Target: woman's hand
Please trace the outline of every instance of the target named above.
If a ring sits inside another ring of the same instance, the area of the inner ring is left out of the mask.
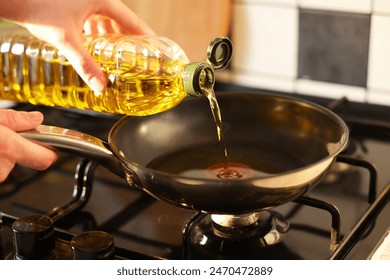
[[[26,28],[35,36],[51,44],[62,52],[85,82],[96,92],[104,91],[107,83],[106,78],[100,68],[84,48],[83,43],[83,33],[95,34],[110,33],[139,34],[153,34],[152,30],[133,12],[119,0],[27,0],[0,0],[0,17],[14,22]],[[15,165],[18,164],[39,170],[43,170],[49,167],[57,158],[56,152],[24,138],[17,133],[19,131],[33,129],[42,123],[43,115],[38,112],[22,112],[0,109],[0,182],[5,180]]]
[[[55,162],[58,156],[55,151],[44,147],[31,141],[26,139],[16,132],[21,131],[35,129],[43,122],[43,114],[39,112],[29,112],[17,111],[9,109],[0,109],[0,182],[3,182],[8,176],[16,164],[39,170],[43,170],[49,167],[54,162]]]
[[[153,32],[138,16],[119,0],[27,0],[0,0],[0,17],[13,21],[28,29],[33,35],[53,45],[62,52],[85,82],[96,92],[101,92],[105,90],[107,82],[106,78],[100,68],[84,48],[82,40],[82,35],[84,31],[87,33],[114,33],[137,34],[153,34]]]

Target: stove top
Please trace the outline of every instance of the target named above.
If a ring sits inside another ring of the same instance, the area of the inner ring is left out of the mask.
[[[387,232],[390,225],[390,168],[388,162],[390,155],[390,115],[385,107],[353,103],[346,100],[329,100],[300,96],[332,109],[344,119],[350,129],[350,142],[348,147],[338,158],[320,184],[307,194],[292,202],[258,214],[255,230],[248,227],[240,229],[240,238],[235,238],[237,231],[215,229],[215,224],[209,215],[179,208],[173,205],[155,199],[139,189],[131,188],[125,181],[89,160],[63,153],[55,164],[43,173],[17,166],[7,180],[0,185],[0,259],[32,258],[59,259],[85,258],[146,259],[313,259],[369,259]],[[112,125],[120,118],[116,116],[45,107],[33,107],[24,103],[16,108],[21,110],[40,109],[45,115],[45,124],[60,126],[81,131],[105,140]],[[30,237],[38,245],[44,247],[24,249],[24,230],[31,220],[42,222],[40,226],[32,227]],[[35,251],[46,252],[36,256]],[[95,248],[96,244],[103,244],[101,248]]]

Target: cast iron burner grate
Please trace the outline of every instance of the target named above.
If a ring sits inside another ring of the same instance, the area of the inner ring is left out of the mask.
[[[346,164],[368,172],[368,186],[362,181],[359,191],[363,189],[363,198],[368,204],[368,208],[363,210],[362,214],[357,220],[342,219],[338,206],[345,210],[338,200],[330,202],[326,198],[321,200],[308,196],[303,196],[295,200],[288,208],[289,212],[282,214],[286,221],[294,220],[291,224],[287,236],[294,230],[308,232],[322,237],[329,242],[329,259],[343,259],[351,257],[351,252],[356,251],[356,245],[368,236],[376,236],[366,240],[377,240],[377,234],[382,235],[382,229],[387,225],[379,226],[375,221],[382,219],[384,210],[389,208],[387,203],[390,199],[390,184],[383,184],[383,176],[385,176],[383,168],[378,169],[369,157],[364,156],[366,151],[370,152],[370,147],[366,147],[366,139],[374,139],[387,144],[390,138],[390,123],[383,120],[383,116],[366,118],[365,113],[366,107],[356,106],[344,98],[331,103],[328,107],[342,117],[351,130],[350,144],[346,150],[336,158],[336,163]],[[103,226],[96,223],[94,215],[82,210],[88,207],[94,183],[95,171],[97,166],[94,162],[87,160],[82,160],[78,163],[75,173],[73,164],[69,175],[75,174],[75,182],[72,197],[67,203],[55,208],[49,213],[36,209],[28,209],[29,205],[19,205],[18,207],[24,207],[27,213],[38,213],[53,219],[56,244],[55,249],[57,258],[72,258],[72,253],[70,248],[71,240],[78,235],[71,230],[69,225],[80,219],[89,224],[83,230],[98,229],[112,233],[112,227],[106,222]],[[0,258],[13,258],[10,252],[15,251],[12,244],[12,234],[11,225],[19,218],[9,213],[2,213],[0,223]],[[310,222],[303,224],[298,212],[307,208],[312,208],[330,214],[331,220],[329,228],[312,226]],[[116,259],[160,259],[169,258],[158,254],[150,253],[121,245],[115,245],[114,254]],[[15,177],[16,183],[12,189],[12,183],[1,190],[0,197],[6,200],[25,187],[25,181],[37,180],[46,173],[38,173],[34,172]],[[300,259],[304,258],[291,246],[284,248],[282,242],[262,249],[267,253],[263,258],[276,259],[285,256]],[[182,235],[182,244],[187,244],[191,230],[206,216],[201,213],[194,213],[189,219],[185,219]],[[173,258],[188,258],[192,255],[188,250],[188,246],[174,246],[179,254],[175,254]],[[165,247],[164,243],[143,238],[142,242],[154,242],[161,247]],[[343,235],[340,228],[347,223],[347,233]],[[378,174],[382,175],[379,187],[383,187],[378,194]],[[138,204],[130,210],[142,211]],[[354,185],[349,184],[345,187],[354,191]],[[368,254],[364,252],[357,256],[366,258]],[[355,151],[363,151],[363,153],[355,155]],[[294,219],[299,216],[298,223]],[[145,201],[150,206],[150,200]],[[323,254],[317,258],[324,258]],[[380,111],[382,115],[387,112]],[[364,192],[367,186],[367,194]]]

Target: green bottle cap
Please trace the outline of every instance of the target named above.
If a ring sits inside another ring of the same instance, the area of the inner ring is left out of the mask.
[[[204,96],[206,91],[213,88],[215,81],[215,76],[214,69],[218,70],[226,68],[230,61],[232,56],[233,49],[232,42],[226,37],[220,37],[213,40],[210,44],[207,50],[207,63],[198,62],[194,63],[190,63],[186,66],[184,71],[182,75],[184,89],[188,95],[193,96]]]
[[[213,88],[215,81],[215,77],[213,68],[209,64],[205,63],[190,63],[186,66],[182,76],[184,89],[188,95],[193,96],[203,96],[204,92],[203,89],[208,89]]]
[[[232,57],[233,50],[233,46],[232,43],[229,38],[225,37],[218,37],[211,42],[207,50],[207,54],[208,62],[212,65],[215,70],[221,70],[227,67]]]

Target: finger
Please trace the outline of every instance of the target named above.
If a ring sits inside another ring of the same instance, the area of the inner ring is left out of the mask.
[[[88,18],[84,24],[84,28],[83,29],[85,34],[122,34],[126,33],[122,26],[120,25],[115,21],[105,16],[99,15],[93,15]]]
[[[97,27],[99,34],[114,34],[116,33],[113,27],[113,21],[108,18],[104,17],[102,17],[97,23]]]
[[[11,161],[7,158],[2,158],[0,155],[0,183],[6,180],[7,178],[11,172],[15,165],[15,163]]]
[[[115,27],[116,23],[112,20],[105,16],[97,15],[93,15],[88,18],[84,24],[84,33],[89,34],[118,34],[122,32],[117,32],[117,30]]]
[[[81,36],[73,35],[63,48],[63,52],[65,53],[68,60],[72,65],[83,80],[91,87],[94,92],[99,93],[103,92],[105,90],[107,82],[106,78],[102,71],[93,58],[86,50],[83,45],[82,41]]]
[[[98,12],[109,17],[117,22],[125,30],[129,33],[143,35],[141,34],[152,35],[156,33],[140,18],[130,9],[126,5],[120,1],[116,1],[114,2],[110,2],[110,4],[104,5]]]
[[[105,76],[100,68],[92,57],[84,47],[82,32],[83,24],[81,24],[80,29],[78,27],[70,28],[70,27],[62,32],[60,37],[55,34],[51,37],[47,36],[53,32],[49,27],[45,36],[40,36],[39,29],[34,29],[34,26],[28,26],[29,31],[37,37],[49,42],[59,49],[60,52],[63,53],[69,62],[80,76],[93,91],[97,93],[100,93],[104,91],[106,87],[107,81]]]
[[[55,151],[33,142],[23,137],[9,128],[0,125],[0,135],[3,135],[0,139],[0,181],[4,181],[16,164],[19,164],[26,167],[38,170],[45,170],[59,157]]]
[[[44,118],[42,113],[37,111],[31,112],[17,111],[10,109],[0,109],[0,124],[9,128],[15,131],[19,131],[28,130],[35,128],[42,123]]]
[[[126,33],[122,26],[117,23],[117,22],[112,20],[111,22],[111,26],[114,31],[115,34],[122,34]]]
[[[18,144],[18,151],[23,151],[23,153],[17,153],[16,159],[16,163],[26,167],[42,171],[45,170],[53,164],[57,160],[58,156],[58,152],[53,149],[48,148],[40,144],[24,138],[22,136],[22,140]]]
[[[87,20],[85,22],[83,28],[85,34],[98,34],[97,26],[96,22],[93,18],[93,16],[92,16]]]

